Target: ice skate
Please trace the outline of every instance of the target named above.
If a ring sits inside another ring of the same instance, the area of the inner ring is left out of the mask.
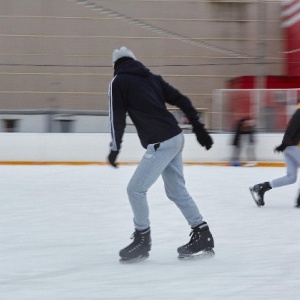
[[[267,182],[264,183],[255,185],[254,186],[249,188],[251,194],[254,200],[258,207],[264,206],[265,204],[264,200],[264,196],[265,192],[271,189],[271,187],[269,183]]]
[[[145,260],[149,257],[149,252],[151,249],[151,243],[150,228],[147,229],[142,231],[136,230],[135,231],[132,236],[133,242],[119,252],[120,258],[121,256],[120,262],[123,263],[132,263]]]
[[[213,249],[214,247],[214,240],[208,226],[206,222],[205,222],[194,228],[191,233],[190,232],[191,237],[190,241],[186,244],[182,246],[177,249],[178,254],[178,258],[184,260],[188,259],[203,258],[213,257],[215,253]]]

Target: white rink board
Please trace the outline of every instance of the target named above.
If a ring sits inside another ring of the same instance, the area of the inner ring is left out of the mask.
[[[109,144],[111,140],[109,133],[90,134],[78,133],[67,134],[59,133],[0,133],[0,162],[105,162],[109,151]],[[222,162],[230,161],[232,150],[231,142],[232,138],[232,134],[212,134],[214,141],[214,145],[212,149],[207,151],[199,145],[194,134],[185,134],[185,147],[183,153],[184,162]],[[283,161],[283,156],[273,151],[274,147],[281,144],[282,134],[256,134],[256,155],[258,161],[273,161],[278,162]],[[146,150],[142,147],[136,134],[134,133],[126,133],[123,138],[123,142],[121,152],[118,159],[121,162],[135,162],[140,160]],[[242,153],[242,160],[246,153]]]

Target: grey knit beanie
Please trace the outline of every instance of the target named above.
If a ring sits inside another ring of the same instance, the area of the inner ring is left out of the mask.
[[[112,63],[115,64],[115,62],[119,59],[123,57],[127,57],[131,58],[135,60],[136,58],[133,52],[125,47],[126,46],[122,46],[120,49],[116,49],[113,51],[112,58]]]

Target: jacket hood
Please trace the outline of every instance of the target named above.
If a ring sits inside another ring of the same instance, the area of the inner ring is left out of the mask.
[[[146,67],[140,62],[136,60],[129,60],[120,65],[114,72],[114,75],[123,74],[129,74],[138,76],[142,77],[146,77],[150,74],[150,70]]]

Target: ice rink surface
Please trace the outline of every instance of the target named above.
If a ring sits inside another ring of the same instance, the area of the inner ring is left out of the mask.
[[[108,300],[112,299],[133,300],[198,300],[223,299],[252,300],[257,299],[287,300],[300,299],[300,210],[293,207],[300,183],[266,192],[266,207],[258,208],[250,197],[248,186],[284,175],[286,168],[259,168],[196,166],[185,166],[187,188],[197,203],[214,236],[216,256],[212,259],[188,261],[178,261],[176,248],[189,240],[190,228],[176,206],[166,198],[161,178],[157,181],[148,194],[151,217],[153,247],[148,260],[140,263],[123,265],[119,263],[118,251],[131,242],[130,237],[133,231],[132,216],[126,193],[126,186],[136,166],[121,166],[118,170],[107,166],[0,166],[0,300]]]

